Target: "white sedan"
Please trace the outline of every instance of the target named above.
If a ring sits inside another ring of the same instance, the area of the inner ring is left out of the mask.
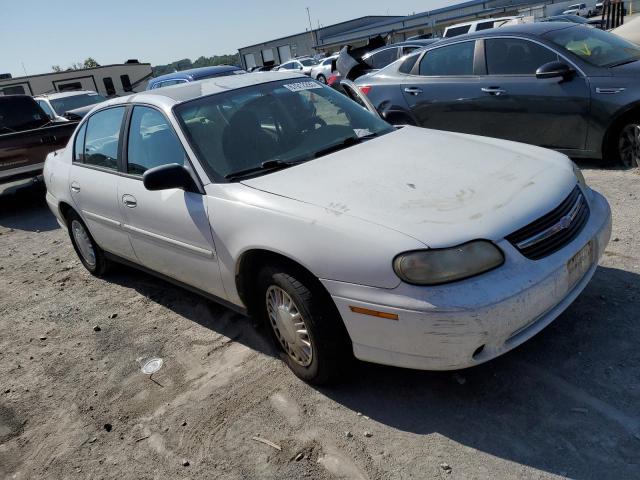
[[[541,148],[501,140],[409,127],[396,129],[343,95],[300,74],[260,73],[194,82],[114,99],[96,107],[80,124],[66,149],[48,157],[44,170],[48,204],[68,233],[82,263],[93,275],[104,275],[113,261],[132,264],[216,300],[236,310],[262,318],[291,369],[304,380],[321,384],[341,372],[352,355],[366,361],[412,368],[442,370],[469,367],[494,358],[532,337],[565,310],[590,280],[610,237],[611,216],[607,200],[586,185],[580,172],[565,155]]]

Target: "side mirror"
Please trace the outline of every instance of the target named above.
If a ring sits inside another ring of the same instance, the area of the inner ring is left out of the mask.
[[[539,67],[536,71],[536,76],[538,79],[557,78],[561,78],[564,80],[571,78],[575,74],[575,70],[574,70],[566,64],[558,61],[554,61],[545,64]]]
[[[168,164],[149,169],[142,175],[143,183],[146,189],[152,191],[163,190],[177,188],[196,193],[198,189],[190,173],[183,165],[175,164]]]

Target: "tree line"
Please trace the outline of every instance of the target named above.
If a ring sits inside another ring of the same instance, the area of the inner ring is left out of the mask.
[[[152,68],[154,77],[165,74],[187,69],[219,65],[233,65],[240,66],[239,53],[227,55],[214,55],[210,57],[200,56],[193,62],[188,58],[175,61],[168,64],[153,66]],[[90,57],[81,62],[77,62],[72,64],[65,68],[55,64],[50,68],[55,72],[59,72],[77,70],[98,67],[101,65],[94,59]]]

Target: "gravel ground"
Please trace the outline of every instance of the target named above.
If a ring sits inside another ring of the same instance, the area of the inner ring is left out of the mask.
[[[583,164],[588,182],[607,196],[615,213],[612,241],[592,282],[570,308],[541,334],[511,353],[482,366],[454,374],[412,371],[357,363],[345,383],[330,389],[310,387],[297,379],[283,365],[261,331],[255,329],[251,320],[143,273],[122,266],[104,281],[88,275],[76,258],[65,232],[59,228],[45,205],[42,188],[30,187],[0,196],[0,478],[114,478],[325,479],[534,478],[623,479],[640,478],[640,297],[639,212],[640,176],[637,172],[604,169],[597,165]],[[165,360],[162,369],[151,378],[140,373],[141,362],[157,355]],[[271,440],[278,448],[253,439]]]

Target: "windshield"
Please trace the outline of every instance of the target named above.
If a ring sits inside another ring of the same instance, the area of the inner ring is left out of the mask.
[[[6,96],[0,98],[0,134],[8,133],[38,128],[48,123],[50,119],[31,97],[21,96]]]
[[[90,105],[96,104],[106,100],[106,98],[101,95],[94,93],[86,93],[88,94],[83,94],[59,98],[49,100],[58,115],[63,115],[65,112]]]
[[[316,65],[319,63],[314,59],[303,59],[299,61],[301,62],[303,66],[311,66]]]
[[[640,47],[616,35],[594,28],[578,26],[564,29],[551,31],[544,36],[549,40],[593,65],[601,67],[609,67],[626,63],[640,59]]]
[[[308,160],[392,130],[390,125],[338,92],[317,82],[295,78],[267,83],[200,98],[174,107],[175,113],[201,162],[214,180],[219,181],[244,171],[254,169],[259,170],[269,164],[287,165]],[[253,174],[266,173],[266,169]]]

